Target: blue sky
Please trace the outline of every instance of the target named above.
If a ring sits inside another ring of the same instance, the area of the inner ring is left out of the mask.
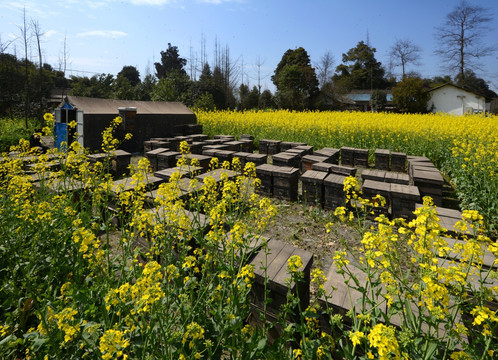
[[[368,36],[371,45],[377,49],[376,58],[387,67],[389,60],[389,50],[396,39],[409,39],[422,49],[421,65],[408,67],[426,77],[446,74],[441,68],[441,60],[433,54],[437,44],[434,38],[435,27],[443,24],[445,17],[460,0],[360,0],[353,1],[319,0],[298,1],[294,0],[65,0],[15,1],[0,0],[0,35],[3,45],[19,36],[24,7],[28,19],[37,20],[43,33],[42,42],[44,61],[58,69],[65,35],[68,51],[68,75],[91,75],[95,73],[118,73],[124,65],[135,65],[143,76],[148,69],[154,73],[153,63],[160,60],[160,51],[166,50],[168,42],[179,48],[180,55],[185,58],[200,58],[202,38],[209,63],[213,62],[215,43],[229,48],[231,58],[243,71],[245,84],[255,85],[257,81],[257,64],[259,59],[263,86],[274,91],[270,78],[285,51],[303,46],[315,65],[324,53],[330,51],[336,60],[334,66],[340,65],[342,55]],[[493,19],[490,32],[483,35],[483,41],[488,44],[498,45],[498,0],[474,0],[469,3],[488,8]],[[483,59],[483,69],[477,73],[490,83],[491,88],[498,91],[498,53]],[[24,57],[21,41],[11,43],[7,51]],[[37,60],[36,46],[33,42],[31,58]]]

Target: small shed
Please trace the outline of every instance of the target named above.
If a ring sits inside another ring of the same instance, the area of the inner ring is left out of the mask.
[[[109,126],[112,120],[118,116],[123,117],[123,122],[114,135],[119,139],[123,139],[126,133],[131,133],[133,136],[131,140],[123,142],[121,149],[134,153],[143,151],[143,142],[153,137],[170,137],[190,134],[197,122],[195,113],[179,102],[163,102],[120,100],[67,96],[55,111],[56,131],[56,144],[59,148],[62,141],[72,142],[74,137],[68,130],[67,124],[74,120],[77,124],[76,129],[78,136],[77,141],[84,147],[93,151],[100,150],[102,142],[102,131]]]
[[[371,111],[370,99],[372,95],[375,90],[354,90],[350,92],[350,93],[346,95],[347,99],[355,105],[351,109],[362,111]],[[391,91],[385,90],[386,98],[386,107],[392,107],[392,95]]]
[[[429,108],[432,108],[432,112],[441,112],[459,115],[477,113],[481,113],[486,110],[486,100],[483,96],[452,84],[444,84],[429,90],[431,97],[429,101]]]

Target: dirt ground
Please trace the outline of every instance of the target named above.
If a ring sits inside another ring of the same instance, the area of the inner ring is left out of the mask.
[[[333,211],[323,209],[319,206],[307,204],[300,201],[293,202],[271,198],[272,203],[276,206],[278,210],[273,222],[270,224],[262,235],[268,239],[275,239],[287,242],[299,248],[310,252],[314,254],[313,268],[321,268],[326,275],[332,264],[334,254],[336,250],[345,250],[346,246],[351,248],[359,245],[361,238],[357,231],[351,227],[340,223],[333,215]],[[142,156],[134,156],[132,159],[132,164],[136,165]],[[326,232],[326,224],[330,222],[334,222],[330,232]]]
[[[275,239],[287,242],[299,248],[314,253],[314,259],[313,268],[321,268],[326,274],[332,264],[333,257],[336,250],[344,250],[348,247],[356,247],[360,242],[360,236],[354,228],[342,224],[335,219],[333,215],[333,211],[325,210],[320,207],[298,202],[291,202],[282,200],[272,199],[273,204],[277,206],[278,212],[272,224],[268,226],[263,236],[269,239]],[[330,222],[334,222],[330,232],[326,232],[326,224]]]

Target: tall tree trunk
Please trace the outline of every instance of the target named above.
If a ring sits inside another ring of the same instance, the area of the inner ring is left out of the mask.
[[[41,44],[40,39],[43,34],[40,29],[39,22],[32,20],[32,26],[34,34],[36,37],[38,51],[39,59],[39,83],[40,81],[39,88],[39,107],[37,112],[41,127],[43,127],[43,123],[42,114],[44,105],[43,102],[43,66],[42,57]]]
[[[461,23],[460,34],[460,47],[459,51],[460,53],[459,72],[461,80],[461,86],[465,86],[465,77],[464,70],[465,64],[464,60],[465,50],[465,37],[464,22]]]

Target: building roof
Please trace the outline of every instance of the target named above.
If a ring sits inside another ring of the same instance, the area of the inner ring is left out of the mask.
[[[371,90],[354,90],[352,91],[346,95],[349,99],[355,102],[369,102],[371,97],[371,94],[374,92]],[[385,91],[386,95],[386,101],[388,102],[392,102],[392,93],[389,91]]]
[[[450,86],[475,95],[480,97],[485,98],[484,96],[475,92],[464,88],[453,84],[447,83],[442,85],[441,85],[428,90],[428,92],[432,92],[436,90],[438,90],[444,87]]]
[[[59,104],[60,108],[67,102],[77,109],[83,110],[85,114],[118,114],[118,108],[123,107],[128,108],[133,107],[137,109],[137,114],[195,114],[183,104],[179,102],[161,102],[147,101],[125,100],[104,99],[75,96],[67,96],[64,101]]]

